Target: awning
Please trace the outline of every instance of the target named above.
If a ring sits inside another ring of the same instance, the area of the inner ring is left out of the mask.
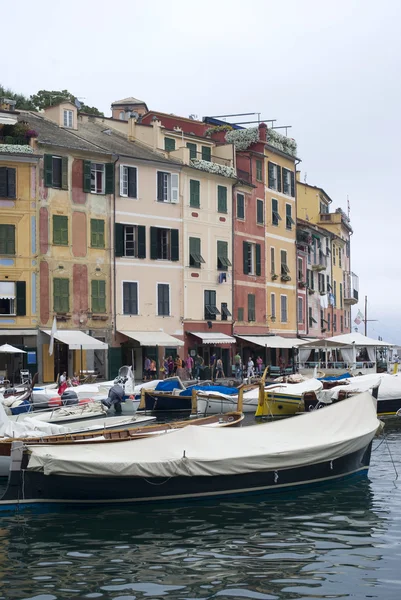
[[[120,331],[118,332],[128,337],[139,342],[140,346],[158,346],[167,347],[184,346],[184,342],[164,332],[160,331],[141,332],[131,331]]]
[[[37,336],[38,332],[37,328],[33,330],[25,329],[0,329],[0,336]]]
[[[235,338],[226,334],[217,332],[188,332],[192,335],[199,338],[203,344],[217,345],[226,344],[231,344],[236,343]]]
[[[302,340],[298,338],[286,338],[279,336],[271,335],[273,336],[260,336],[256,335],[244,336],[237,336],[236,337],[247,342],[266,348],[274,348],[289,349],[297,346],[302,345],[310,340]]]
[[[339,347],[337,348],[346,347],[390,347],[394,344],[387,342],[374,339],[363,335],[358,332],[343,334],[327,338],[308,342],[308,347]]]
[[[93,337],[78,330],[56,330],[55,339],[69,346],[69,349],[74,350],[80,350],[81,348],[84,350],[104,350],[108,349],[108,344],[100,341]],[[49,336],[51,335],[51,330],[40,330]]]

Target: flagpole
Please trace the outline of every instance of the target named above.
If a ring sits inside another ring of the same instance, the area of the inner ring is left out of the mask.
[[[365,336],[367,336],[367,324],[368,318],[367,320],[368,315],[367,310],[367,296],[365,296],[365,317],[364,324]]]

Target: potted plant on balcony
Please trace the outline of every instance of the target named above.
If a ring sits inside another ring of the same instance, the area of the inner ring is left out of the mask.
[[[313,295],[315,292],[315,290],[311,288],[309,288],[308,291],[309,295]]]
[[[306,286],[306,283],[303,281],[299,281],[298,283],[298,287],[303,288],[307,287]]]
[[[271,275],[272,280],[274,281],[274,280],[278,279],[278,275],[274,273]]]
[[[282,276],[281,274],[281,281],[286,282],[287,282],[291,281],[291,277],[287,274],[283,274]]]

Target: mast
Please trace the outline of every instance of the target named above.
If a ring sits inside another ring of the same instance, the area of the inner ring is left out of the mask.
[[[365,296],[365,313],[364,318],[365,316],[364,323],[365,336],[367,336],[367,324],[368,320],[367,309],[367,296]]]

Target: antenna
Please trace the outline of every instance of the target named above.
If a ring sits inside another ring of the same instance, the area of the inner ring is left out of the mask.
[[[350,218],[350,204],[349,197],[347,194],[347,214],[349,220]]]
[[[306,185],[307,181],[307,172],[305,172],[304,177],[304,182]]]

